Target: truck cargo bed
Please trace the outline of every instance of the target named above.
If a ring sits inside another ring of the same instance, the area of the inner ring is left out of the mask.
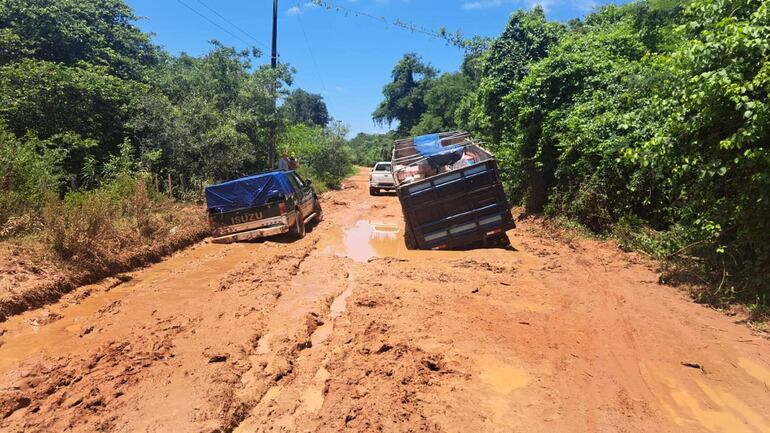
[[[416,151],[413,140],[401,140],[394,143],[393,166],[397,168],[394,174],[398,184],[397,193],[402,206],[406,226],[405,239],[408,247],[423,249],[451,249],[471,246],[476,243],[486,244],[490,241],[508,243],[504,233],[515,226],[501,182],[496,162],[490,153],[473,142],[466,133],[446,133],[438,135],[443,146],[461,145],[462,159],[444,167],[413,168],[424,163],[425,158]],[[436,174],[432,170],[443,171]]]

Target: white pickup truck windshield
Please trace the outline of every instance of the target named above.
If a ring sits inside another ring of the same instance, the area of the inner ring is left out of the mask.
[[[385,172],[391,172],[391,164],[387,163],[389,164],[377,164],[374,169],[374,171]]]

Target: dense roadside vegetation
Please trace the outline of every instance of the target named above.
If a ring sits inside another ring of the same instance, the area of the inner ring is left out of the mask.
[[[360,133],[346,143],[351,152],[351,160],[358,165],[372,167],[376,162],[383,161],[390,161],[394,137],[396,137],[394,133],[382,134],[374,134]]]
[[[748,303],[759,316],[770,306],[770,76],[770,3],[759,0],[646,0],[622,6],[605,6],[583,19],[566,23],[548,22],[541,8],[513,13],[503,34],[490,41],[479,39],[467,42],[468,54],[459,72],[440,75],[414,54],[408,54],[393,68],[393,81],[384,87],[384,100],[372,115],[376,122],[397,122],[396,136],[459,128],[470,130],[494,150],[501,164],[506,187],[515,203],[524,203],[528,211],[569,218],[599,234],[613,234],[623,245],[669,261],[671,277],[694,280],[707,288],[696,292],[700,300],[718,305],[734,302]]]
[[[203,56],[173,55],[152,43],[150,35],[140,32],[131,9],[120,0],[9,0],[0,2],[0,240],[28,235],[42,239],[59,258],[89,266],[107,262],[127,246],[153,243],[182,222],[174,220],[180,211],[174,202],[199,200],[204,185],[262,171],[268,168],[268,146],[273,126],[278,130],[278,152],[296,152],[302,163],[302,171],[321,187],[334,186],[350,172],[349,151],[344,148],[345,128],[331,121],[322,96],[291,87],[293,70],[286,64],[274,70],[258,61],[261,54],[257,49],[239,51],[212,40],[210,51]],[[273,109],[273,88],[279,97],[279,111]]]

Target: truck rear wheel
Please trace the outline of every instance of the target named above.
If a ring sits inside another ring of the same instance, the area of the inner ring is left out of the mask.
[[[298,209],[296,212],[295,222],[294,226],[290,230],[290,232],[295,238],[300,239],[304,238],[306,233],[304,221],[304,218],[301,212]]]
[[[314,209],[315,215],[314,219],[317,225],[319,223],[323,220],[323,215],[321,206],[319,201],[316,198],[314,205]]]
[[[379,195],[379,189],[371,187],[370,186],[369,191],[370,195],[373,196]]]
[[[506,248],[510,246],[510,241],[507,235],[505,233],[498,235],[489,239],[490,246],[495,247],[502,248]]]

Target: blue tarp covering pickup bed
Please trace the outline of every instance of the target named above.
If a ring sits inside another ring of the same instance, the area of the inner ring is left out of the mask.
[[[459,145],[442,146],[441,139],[439,134],[430,134],[428,135],[418,136],[414,138],[414,145],[417,152],[428,159],[431,166],[438,167],[452,164],[458,161],[462,158],[463,150],[463,146]]]
[[[292,195],[294,190],[283,172],[279,171],[273,171],[230,181],[216,185],[208,186],[205,191],[208,211],[223,213],[263,205],[280,197]]]

